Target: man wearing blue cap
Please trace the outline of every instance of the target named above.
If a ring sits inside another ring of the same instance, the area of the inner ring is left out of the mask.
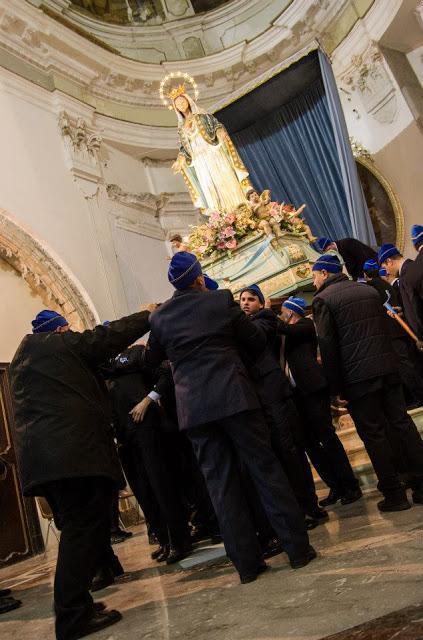
[[[392,285],[397,292],[399,304],[403,310],[407,323],[414,328],[416,325],[415,313],[411,295],[405,283],[405,277],[409,267],[413,264],[412,260],[404,257],[396,246],[390,243],[385,243],[379,249],[377,258],[379,266],[385,268],[388,275],[392,280]]]
[[[408,410],[422,406],[423,402],[423,383],[414,362],[413,364],[414,357],[412,352],[413,344],[409,336],[394,318],[387,316],[387,322],[394,349],[398,357],[398,367],[399,373],[404,389],[405,396]],[[401,311],[399,303],[397,290],[380,277],[378,263],[374,260],[369,260],[364,263],[363,267],[366,283],[374,288],[379,294],[382,305],[388,301],[397,311]]]
[[[342,394],[348,401],[349,410],[359,435],[364,443],[378,479],[378,487],[385,497],[377,506],[382,511],[397,511],[411,508],[407,496],[396,469],[390,442],[396,440],[402,443],[404,462],[412,480],[414,502],[423,502],[423,443],[414,423],[407,413],[402,388],[397,370],[396,359],[388,331],[386,317],[377,292],[370,287],[350,281],[341,271],[341,264],[336,256],[324,255],[312,266],[314,285],[317,290],[313,303],[313,315],[316,326],[322,360],[332,395]]]
[[[116,559],[110,547],[111,504],[114,493],[121,480],[121,471],[111,431],[111,416],[106,389],[97,376],[97,368],[109,358],[117,354],[149,330],[149,311],[141,312],[103,326],[81,332],[71,331],[66,318],[53,310],[44,310],[33,320],[33,334],[24,337],[11,363],[10,370],[16,425],[16,450],[23,492],[27,496],[43,496],[48,500],[61,533],[54,588],[54,602],[57,640],[75,640],[119,621],[122,616],[116,611],[102,611],[95,607],[89,591],[96,571],[103,565]]]
[[[276,333],[277,317],[272,310],[264,308],[265,299],[261,290],[256,283],[240,291],[240,306],[254,324],[261,328],[266,337],[266,343],[259,357],[250,359],[247,349],[243,354],[253,380],[270,431],[272,446],[286,474],[297,499],[306,516],[308,528],[313,528],[328,519],[328,513],[319,508],[312,474],[301,436],[301,427],[298,414],[292,398],[292,391],[285,373],[281,368],[279,360],[280,344]]]
[[[363,272],[362,267],[364,262],[368,259],[377,259],[377,253],[370,247],[355,238],[346,238],[335,241],[329,238],[321,237],[316,241],[316,245],[319,251],[324,254],[331,251],[337,251],[340,255],[345,264],[348,273],[353,280],[357,280],[363,276]]]
[[[305,316],[307,303],[302,297],[291,296],[282,304],[281,317],[278,323],[278,332],[282,338],[282,351],[287,371],[294,390],[294,398],[302,423],[306,452],[320,476],[330,489],[328,496],[319,503],[324,507],[334,504],[340,500],[343,505],[350,504],[361,498],[362,494],[342,444],[336,433],[332,421],[328,383],[321,366],[317,361],[317,337],[313,321]]]
[[[412,228],[411,232],[412,242],[417,252],[417,256],[407,272],[405,276],[405,280],[404,284],[409,293],[414,312],[415,320],[414,330],[420,341],[423,341],[423,254],[422,250],[423,244],[423,226],[415,224]],[[419,345],[420,350],[422,350],[423,345]]]
[[[172,257],[168,272],[169,280],[176,290],[172,298],[159,307],[151,319],[151,333],[146,354],[148,360],[153,367],[166,359],[170,360],[175,386],[179,428],[187,431],[203,473],[217,516],[228,555],[236,567],[243,583],[251,582],[265,569],[255,530],[251,521],[243,492],[237,464],[237,453],[248,469],[271,524],[288,554],[292,568],[304,566],[315,557],[315,551],[310,546],[303,516],[277,459],[270,446],[270,438],[257,396],[238,349],[240,345],[252,354],[260,355],[265,343],[265,337],[262,331],[251,323],[235,302],[229,290],[206,291],[201,266],[195,255],[185,252],[179,252]]]

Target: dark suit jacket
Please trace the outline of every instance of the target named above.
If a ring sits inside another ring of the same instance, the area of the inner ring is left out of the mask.
[[[24,495],[43,495],[41,485],[60,479],[105,476],[120,483],[121,475],[111,429],[111,408],[104,383],[97,374],[99,366],[109,358],[116,355],[149,330],[149,312],[141,312],[110,323],[108,327],[100,326],[83,332],[41,333],[26,336],[17,350],[10,367],[11,381],[16,421],[16,448]]]
[[[267,339],[260,328],[251,323],[235,302],[230,291],[222,290],[205,292],[195,289],[174,292],[173,297],[156,310],[151,317],[151,333],[146,352],[147,362],[152,366],[158,366],[165,358],[170,360],[175,386],[179,426],[181,430],[212,422],[243,411],[259,408],[259,401],[239,351],[240,347],[249,351],[252,355],[261,353]]]
[[[306,395],[322,390],[328,387],[328,382],[321,366],[317,360],[317,337],[315,327],[313,321],[308,318],[302,318],[295,324],[287,324],[279,320],[278,323],[278,333],[284,337],[284,355],[299,392]]]
[[[418,254],[414,262],[410,260],[404,263],[400,276],[400,288],[403,300],[405,316],[412,329],[421,340],[423,339],[423,249]]]
[[[348,274],[355,280],[363,276],[363,266],[365,261],[369,259],[377,259],[377,254],[375,250],[355,238],[345,238],[336,241],[337,249],[344,261]]]
[[[278,319],[274,312],[269,309],[264,309],[250,317],[251,322],[262,330],[266,337],[266,344],[259,356],[253,359],[249,358],[248,351],[243,354],[249,371],[255,384],[256,390],[262,406],[270,405],[280,401],[285,398],[292,396],[292,392],[289,382],[283,370],[282,372],[280,361],[280,340],[277,335],[277,325]]]

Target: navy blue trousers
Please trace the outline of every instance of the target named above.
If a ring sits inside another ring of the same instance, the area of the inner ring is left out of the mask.
[[[291,559],[304,555],[308,549],[309,541],[303,513],[298,504],[283,470],[271,447],[269,430],[260,410],[239,413],[214,422],[196,427],[187,431],[206,481],[207,486],[218,520],[227,553],[241,576],[254,573],[261,562],[261,554],[256,533],[247,504],[239,469],[238,457],[248,470],[268,519]]]

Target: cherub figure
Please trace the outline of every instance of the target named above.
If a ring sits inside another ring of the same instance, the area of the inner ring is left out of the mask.
[[[316,239],[312,232],[310,227],[306,224],[304,220],[300,217],[306,206],[305,204],[301,205],[297,210],[293,204],[286,204],[282,203],[280,209],[284,219],[291,224],[294,230],[298,233],[307,237],[307,238],[312,244]]]
[[[259,229],[263,230],[266,235],[274,235],[275,239],[282,237],[283,233],[280,226],[281,217],[276,203],[271,201],[271,194],[270,190],[264,190],[260,196],[255,189],[250,189],[246,194],[248,202],[249,202],[255,215],[260,221],[258,225]]]

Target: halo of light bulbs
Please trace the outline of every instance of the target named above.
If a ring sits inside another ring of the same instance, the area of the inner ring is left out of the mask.
[[[179,71],[175,72],[171,72],[165,76],[162,80],[160,84],[160,97],[163,103],[169,110],[173,109],[172,103],[169,99],[170,95],[171,94],[167,91],[169,83],[175,80],[181,80],[185,83],[189,83],[193,89],[195,98],[197,100],[199,93],[198,86],[193,77],[186,73]]]

